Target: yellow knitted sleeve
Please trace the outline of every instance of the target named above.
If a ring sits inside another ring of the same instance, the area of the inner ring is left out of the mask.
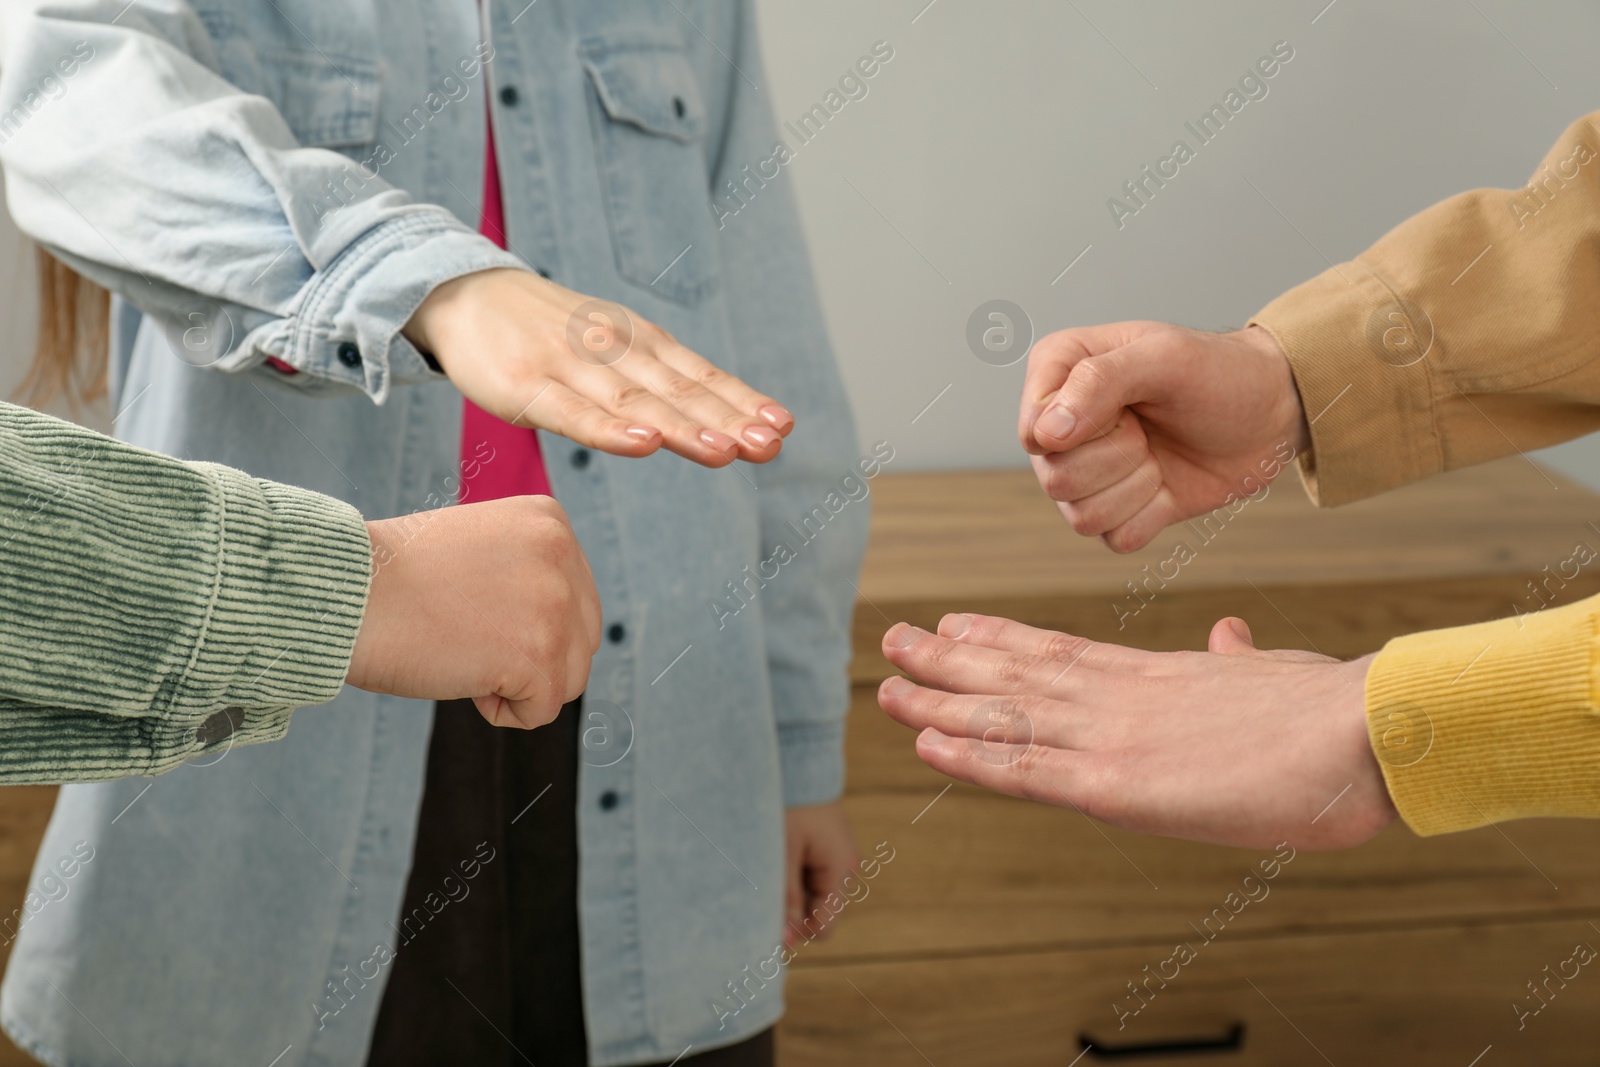
[[[1420,835],[1440,834],[1518,818],[1541,816],[1600,817],[1600,712],[1596,703],[1597,638],[1600,596],[1574,604],[1485,623],[1407,635],[1389,642],[1372,664],[1365,686],[1370,739],[1400,816]]]

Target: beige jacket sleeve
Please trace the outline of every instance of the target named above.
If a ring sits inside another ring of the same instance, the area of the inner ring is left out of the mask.
[[[1600,130],[1598,113],[1569,126],[1522,190],[1473,190],[1437,204],[1394,228],[1368,251],[1282,295],[1252,320],[1274,334],[1290,361],[1311,427],[1312,450],[1300,460],[1308,489],[1325,506],[1353,501],[1436,473],[1563,441],[1600,428]],[[1600,816],[1600,596],[1534,614],[1396,638],[1372,662],[1365,690],[1370,740],[1398,811],[1412,829],[1427,835],[1531,816]]]
[[[1308,488],[1319,504],[1334,505],[1357,500],[1434,474],[1549,445],[1600,429],[1600,112],[1577,121],[1564,132],[1523,189],[1477,189],[1440,202],[1398,225],[1364,253],[1279,296],[1251,320],[1271,332],[1289,357],[1311,427],[1313,448],[1301,461]]]

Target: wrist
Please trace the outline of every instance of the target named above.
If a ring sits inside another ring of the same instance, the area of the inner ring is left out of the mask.
[[[382,659],[379,649],[383,643],[383,634],[388,622],[393,580],[392,569],[386,565],[392,561],[396,547],[389,535],[390,520],[373,520],[366,523],[371,549],[371,574],[366,607],[353,649],[345,681],[351,686],[370,691],[382,691],[380,663]]]
[[[1235,337],[1258,353],[1264,362],[1271,367],[1271,379],[1274,383],[1272,424],[1276,427],[1277,438],[1291,444],[1297,454],[1309,451],[1312,443],[1309,423],[1293,372],[1292,365],[1282,347],[1270,332],[1258,324],[1253,323],[1235,332]]]
[[[1397,810],[1384,769],[1384,752],[1377,748],[1378,736],[1373,730],[1368,708],[1366,679],[1379,653],[1372,653],[1351,661],[1333,664],[1333,668],[1340,677],[1333,708],[1339,734],[1333,750],[1346,753],[1349,791],[1345,801],[1350,807],[1329,829],[1341,824],[1354,833],[1351,844],[1370,838],[1396,819]]]
[[[459,276],[436,286],[416,309],[401,331],[407,340],[421,352],[429,354],[448,375],[448,367],[442,353],[455,347],[450,343],[457,323],[471,323],[482,310],[478,306],[483,283],[490,275],[519,275],[527,273],[512,268],[496,267]]]

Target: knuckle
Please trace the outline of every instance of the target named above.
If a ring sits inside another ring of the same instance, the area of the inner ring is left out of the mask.
[[[1000,636],[1005,624],[1005,620],[992,616],[973,613],[966,613],[969,625],[967,632],[963,635],[963,639],[968,643],[991,640]],[[949,617],[954,618],[959,616],[952,615]]]
[[[1076,805],[1087,814],[1103,821],[1118,821],[1129,813],[1130,806],[1126,799],[1132,781],[1127,753],[1118,753],[1084,758],[1077,765],[1072,780],[1067,784]]]
[[[542,513],[531,516],[522,525],[530,549],[541,557],[563,564],[569,562],[578,551],[576,535],[565,516]]]
[[[627,410],[632,409],[648,401],[651,397],[650,391],[632,381],[625,380],[616,384],[612,390],[610,396],[613,410]]]
[[[508,499],[515,501],[514,505],[526,510],[528,520],[537,523],[541,522],[569,528],[570,524],[565,508],[552,497],[546,496],[523,496]]]
[[[1038,340],[1029,353],[1029,366],[1058,363],[1070,358],[1070,354],[1077,348],[1074,331],[1070,328],[1048,334]]]
[[[527,702],[524,706],[526,710],[522,717],[522,726],[531,729],[549,725],[559,716],[560,706],[552,701]]]
[[[1142,547],[1146,542],[1140,533],[1126,525],[1101,533],[1102,541],[1114,552],[1120,554],[1127,554],[1135,551]]]
[[[1084,638],[1057,632],[1047,637],[1043,646],[1043,655],[1053,660],[1066,661],[1076,659],[1090,643]]]
[[[1092,394],[1110,385],[1112,368],[1106,356],[1085,358],[1072,369],[1071,379],[1080,385],[1084,393]]]
[[[1103,531],[1090,509],[1065,503],[1060,505],[1063,514],[1071,528],[1077,533],[1084,536],[1094,536],[1099,534]]]
[[[1044,763],[1044,751],[1042,747],[1030,742],[1020,746],[1020,750],[1011,761],[1008,770],[1019,785],[1022,793],[1026,796],[1038,798],[1048,794],[1044,787],[1049,785],[1049,777],[1046,773]]]
[[[704,387],[711,388],[724,384],[732,377],[708,361],[701,360],[692,365],[686,373],[691,378]]]
[[[1050,498],[1058,501],[1069,502],[1079,495],[1077,481],[1072,472],[1065,463],[1049,463],[1044,474],[1044,489]]]
[[[1026,683],[1032,674],[1033,662],[1032,657],[1018,653],[1005,655],[996,665],[994,671],[997,680],[1014,688],[1019,688]]]
[[[952,646],[946,642],[935,640],[919,640],[915,649],[917,655],[923,662],[937,670],[946,665],[950,658],[952,650]]]
[[[702,394],[703,386],[693,378],[682,376],[675,376],[668,379],[662,387],[662,393],[667,399],[675,404],[681,404],[686,403]]]

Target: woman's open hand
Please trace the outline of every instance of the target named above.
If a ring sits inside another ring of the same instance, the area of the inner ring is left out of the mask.
[[[481,408],[512,424],[543,428],[594,449],[623,456],[645,456],[662,447],[705,466],[721,467],[737,459],[763,463],[776,456],[795,419],[783,406],[712,365],[658,327],[617,304],[593,300],[526,271],[502,268],[467,275],[438,286],[415,312],[403,332],[414,345],[432,355],[461,392]]]

